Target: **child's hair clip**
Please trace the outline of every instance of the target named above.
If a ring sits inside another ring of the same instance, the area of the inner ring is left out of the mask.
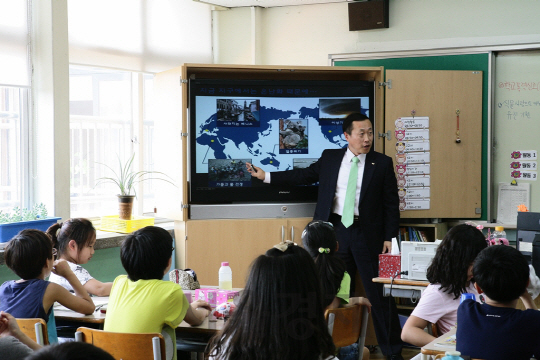
[[[476,223],[472,221],[469,221],[465,222],[465,224],[475,227],[479,230],[483,230],[484,228],[484,226],[480,224],[476,224]]]
[[[330,249],[328,248],[323,248],[321,247],[318,249],[319,253],[323,254],[324,253],[328,253],[326,254],[330,253]]]
[[[290,246],[297,245],[296,243],[290,240],[286,240],[272,247],[275,248],[283,252],[285,252],[289,247]]]

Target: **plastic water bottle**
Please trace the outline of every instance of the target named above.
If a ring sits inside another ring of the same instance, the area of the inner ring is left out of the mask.
[[[462,354],[458,351],[446,351],[444,357],[442,357],[442,360],[463,360],[463,359],[460,355]]]
[[[219,289],[224,290],[232,290],[232,270],[230,267],[228,262],[222,262],[219,271]]]
[[[460,304],[465,300],[469,299],[476,300],[475,297],[476,296],[472,293],[464,293],[462,294],[461,295]]]
[[[491,237],[492,241],[491,240],[492,245],[508,245],[508,241],[506,237],[506,233],[503,226],[496,226],[494,232],[493,232]]]

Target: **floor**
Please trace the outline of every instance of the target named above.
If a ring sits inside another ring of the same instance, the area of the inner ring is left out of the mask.
[[[420,349],[416,349],[405,347],[404,347],[402,351],[402,355],[404,359],[405,360],[410,360],[420,352]],[[370,354],[370,360],[383,360],[387,359],[385,357],[380,350],[381,349],[377,347],[376,351]]]

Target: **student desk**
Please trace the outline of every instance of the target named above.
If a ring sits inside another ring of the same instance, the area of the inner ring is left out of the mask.
[[[444,355],[446,351],[452,351],[456,349],[455,342],[450,340],[455,336],[456,332],[456,328],[454,327],[447,333],[439,337],[421,348],[421,360],[429,360],[431,354],[434,356],[440,354]]]
[[[73,326],[84,326],[103,329],[106,314],[97,309],[93,314],[88,315],[84,315],[63,307],[62,305],[56,304],[54,307],[54,314],[57,322],[66,322]],[[176,333],[178,338],[188,338],[199,337],[208,339],[218,331],[222,329],[224,325],[224,320],[210,321],[206,318],[202,324],[197,326],[192,326],[184,321],[176,328]],[[109,297],[92,297],[92,299],[97,308],[108,303]]]
[[[92,297],[93,302],[96,306],[96,310],[93,314],[87,315],[82,314],[66,308],[63,306],[57,303],[54,304],[54,312],[55,320],[58,322],[80,323],[80,326],[89,326],[96,327],[102,330],[105,319],[105,314],[100,311],[101,306],[106,305],[108,302],[109,297]],[[90,324],[94,324],[93,326]]]

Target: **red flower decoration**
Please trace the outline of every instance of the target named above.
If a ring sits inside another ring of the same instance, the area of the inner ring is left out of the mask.
[[[511,168],[515,169],[519,169],[521,167],[521,163],[519,162],[513,162],[510,164]]]
[[[520,178],[521,176],[521,172],[516,170],[517,171],[512,171],[511,174],[512,177],[515,178]]]
[[[521,157],[521,152],[519,151],[514,151],[513,153],[512,151],[511,157],[514,159],[520,159]]]

